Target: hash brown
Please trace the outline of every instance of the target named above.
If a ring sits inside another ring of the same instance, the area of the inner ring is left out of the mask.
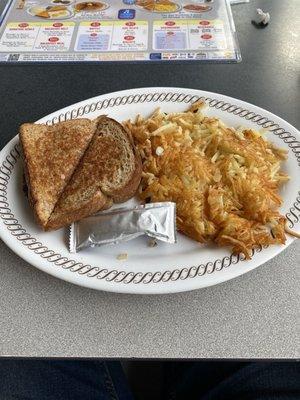
[[[255,130],[243,128],[234,129],[226,126],[220,119],[208,117],[203,113],[204,103],[200,101],[191,106],[186,112],[167,114],[158,109],[147,119],[138,115],[134,121],[126,121],[124,124],[131,132],[142,159],[143,165],[142,181],[139,190],[139,197],[144,201],[158,202],[163,201],[175,201],[177,208],[177,227],[184,234],[202,243],[212,241],[221,246],[230,246],[234,253],[242,253],[249,259],[255,246],[285,243],[285,217],[278,212],[283,200],[279,194],[279,187],[290,178],[281,169],[282,163],[287,157],[287,150],[280,149],[264,138],[264,133]]]

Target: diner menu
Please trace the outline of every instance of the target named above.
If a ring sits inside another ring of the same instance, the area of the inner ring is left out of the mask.
[[[197,60],[215,62],[236,62],[241,59],[229,2],[225,0],[202,0],[198,1],[188,0],[121,0],[93,1],[71,0],[12,0],[7,6],[0,20],[0,62],[78,62],[137,61],[144,62],[167,61],[192,61]]]

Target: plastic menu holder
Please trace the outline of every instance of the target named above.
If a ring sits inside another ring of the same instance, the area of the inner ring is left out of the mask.
[[[226,62],[239,62],[241,58],[229,1],[223,0],[187,0],[183,1],[179,0],[104,0],[87,1],[81,0],[12,0],[7,5],[0,19],[0,62],[11,63],[26,62],[30,63],[39,62],[173,62],[177,61]]]

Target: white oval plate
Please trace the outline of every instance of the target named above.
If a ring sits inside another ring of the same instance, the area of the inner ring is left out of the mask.
[[[79,285],[106,291],[133,293],[168,293],[185,291],[215,285],[243,274],[257,267],[281,252],[294,240],[289,236],[285,246],[272,246],[254,251],[252,260],[245,262],[243,256],[231,255],[227,248],[218,248],[212,245],[205,246],[179,234],[177,244],[171,245],[161,243],[155,248],[148,247],[148,239],[144,237],[122,244],[91,249],[74,254],[70,254],[67,247],[68,229],[45,233],[35,224],[31,210],[22,191],[22,167],[19,152],[18,136],[15,136],[0,153],[0,233],[3,240],[15,253],[34,266],[54,276]],[[205,98],[209,106],[206,111],[208,115],[220,117],[230,126],[241,125],[256,129],[269,128],[267,137],[279,146],[289,150],[288,160],[283,167],[292,178],[282,189],[281,194],[285,200],[281,212],[286,215],[289,227],[296,230],[300,230],[300,189],[299,185],[300,165],[300,134],[295,128],[280,118],[267,111],[245,102],[222,95],[198,90],[175,88],[142,88],[111,93],[86,100],[57,111],[36,122],[49,124],[82,116],[92,118],[104,113],[120,121],[135,117],[137,113],[147,116],[159,105],[165,112],[182,111],[200,97]],[[119,262],[116,257],[121,253],[128,253],[128,260]]]

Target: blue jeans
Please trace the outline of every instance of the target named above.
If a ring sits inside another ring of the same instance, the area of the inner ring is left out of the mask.
[[[108,362],[84,360],[20,360],[4,359],[0,361],[0,399],[3,400],[134,400],[130,391],[121,366],[119,362]]]
[[[193,362],[171,363],[165,366],[164,391],[162,398],[165,400],[300,400],[300,364],[296,362],[223,362]]]
[[[290,362],[284,363],[278,362],[270,363],[204,362],[163,362],[162,393],[161,399],[166,400],[300,400],[300,372],[299,363]],[[134,398],[129,388],[120,363],[116,361],[52,360],[23,360],[1,359],[0,364],[0,400],[133,400]]]

